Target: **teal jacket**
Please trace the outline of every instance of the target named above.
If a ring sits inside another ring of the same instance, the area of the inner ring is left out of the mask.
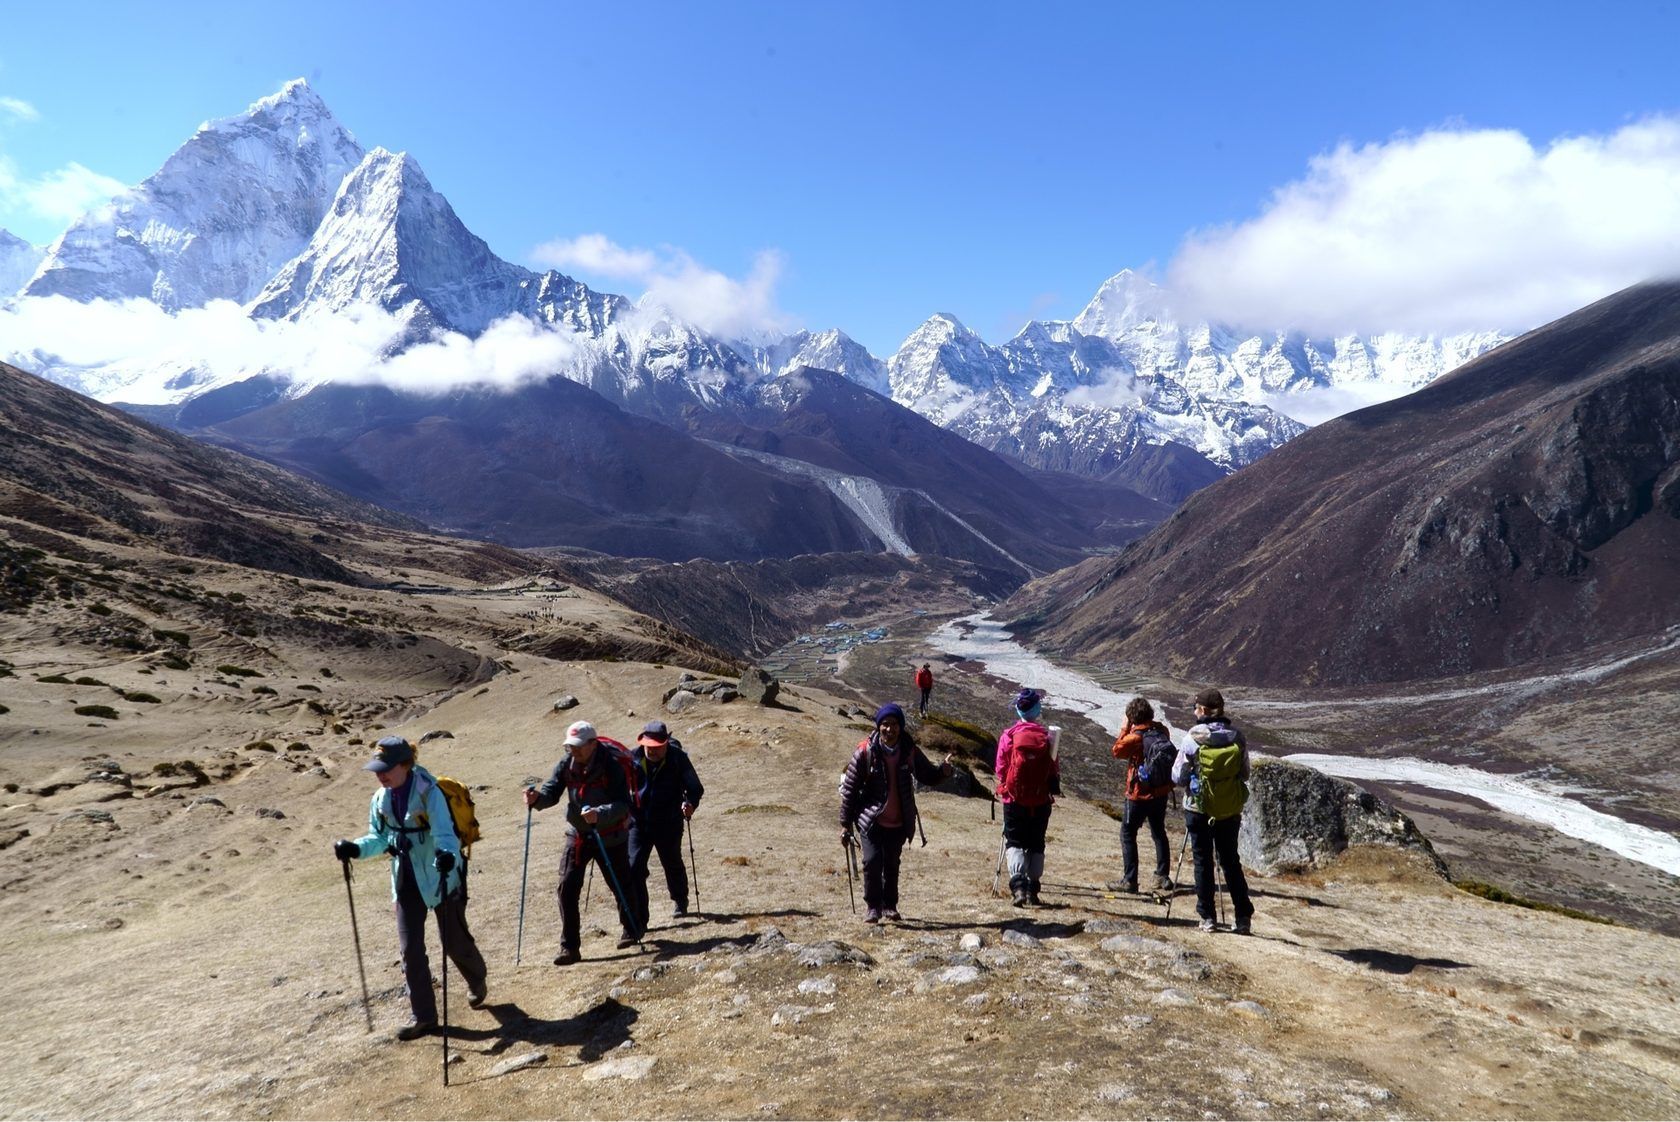
[[[392,812],[392,792],[381,787],[373,796],[370,804],[369,833],[355,840],[359,858],[364,859],[390,853],[393,900],[397,893],[398,847],[406,838],[416,885],[427,907],[436,908],[446,894],[459,890],[464,873],[459,842],[446,798],[432,775],[416,764],[412,772],[414,785],[404,822],[397,823]],[[446,885],[442,884],[434,863],[438,851],[452,852],[456,860]]]

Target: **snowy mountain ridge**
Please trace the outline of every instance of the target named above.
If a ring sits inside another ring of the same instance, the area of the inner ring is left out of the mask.
[[[1170,295],[1129,269],[1110,278],[1072,321],[1031,321],[1014,338],[994,347],[947,313],[930,316],[889,358],[880,359],[839,330],[800,331],[769,343],[719,339],[647,303],[599,292],[557,272],[537,273],[502,260],[462,223],[410,154],[361,147],[304,80],[295,80],[238,116],[206,123],[146,181],[78,220],[46,251],[0,236],[0,291],[91,302],[144,300],[171,314],[241,304],[255,337],[374,308],[392,320],[369,334],[382,356],[455,334],[473,341],[510,316],[565,333],[570,341],[554,369],[633,412],[673,421],[695,406],[732,415],[774,398],[762,384],[806,366],[832,370],[978,443],[1038,467],[1105,477],[1149,446],[1178,445],[1225,471],[1240,467],[1305,430],[1291,407],[1320,391],[1405,393],[1504,340],[1493,333],[1436,339],[1394,335],[1317,340],[1284,330],[1255,334],[1174,318]],[[262,346],[249,362],[213,366],[184,351],[80,366],[49,353],[12,354],[53,378],[108,401],[178,404],[259,374],[275,379],[296,396],[337,375],[329,367],[287,369],[285,348]]]

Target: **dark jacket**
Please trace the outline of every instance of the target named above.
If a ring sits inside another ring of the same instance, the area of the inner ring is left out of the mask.
[[[840,824],[843,829],[855,824],[860,832],[867,831],[885,807],[889,797],[888,755],[879,743],[878,734],[873,734],[857,746],[842,779],[840,794]],[[900,732],[898,749],[893,755],[898,768],[901,815],[906,831],[913,831],[916,814],[914,780],[930,786],[940,782],[947,776],[942,767],[931,762],[916,744],[908,731]]]
[[[556,804],[563,790],[568,798],[566,817],[573,830],[581,834],[595,828],[607,843],[623,843],[627,836],[631,795],[624,769],[614,751],[602,740],[587,766],[579,775],[570,756],[560,761],[549,778],[537,790],[536,809],[545,809]],[[583,820],[582,813],[588,809],[599,811],[599,818],[593,827]]]
[[[678,740],[673,737],[668,743],[665,759],[657,766],[648,761],[644,746],[638,745],[631,751],[639,788],[638,797],[639,807],[632,825],[638,828],[658,828],[681,824],[681,805],[685,802],[697,807],[705,790],[689,757]]]

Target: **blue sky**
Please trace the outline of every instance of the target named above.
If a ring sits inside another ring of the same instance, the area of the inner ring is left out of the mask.
[[[1270,299],[1281,289],[1326,326],[1430,326],[1431,316],[1509,328],[1586,294],[1680,261],[1680,225],[1657,203],[1650,229],[1621,229],[1613,246],[1541,246],[1538,258],[1581,253],[1585,262],[1525,303],[1487,262],[1514,258],[1560,222],[1547,210],[1478,248],[1460,288],[1428,278],[1440,249],[1408,254],[1412,183],[1443,177],[1430,204],[1471,189],[1498,215],[1503,181],[1535,176],[1548,208],[1649,210],[1614,193],[1629,179],[1660,200],[1677,174],[1680,4],[1465,4],[490,4],[288,3],[284,5],[11,3],[0,43],[0,226],[44,244],[65,226],[41,190],[59,186],[61,203],[91,176],[132,183],[151,173],[204,119],[235,114],[291,77],[305,76],[362,143],[409,150],[473,230],[511,261],[557,263],[599,288],[637,295],[660,270],[716,272],[760,291],[781,323],[841,327],[883,355],[932,312],[950,312],[996,343],[1028,319],[1074,316],[1109,274],[1144,266],[1238,318],[1293,314]],[[1593,177],[1542,165],[1554,141],[1586,137]],[[1324,276],[1324,259],[1362,258],[1353,280]],[[1394,216],[1378,229],[1346,230],[1378,208]],[[1468,188],[1452,176],[1486,164],[1494,170]],[[575,241],[588,234],[627,252],[607,255]],[[1363,305],[1343,299],[1358,284],[1375,286]],[[1402,291],[1383,288],[1395,271],[1407,273]]]

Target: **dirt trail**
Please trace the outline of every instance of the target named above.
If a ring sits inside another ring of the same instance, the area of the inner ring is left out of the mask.
[[[555,969],[558,812],[536,816],[522,967],[513,969],[522,833],[521,782],[552,767],[565,721],[582,715],[627,741],[680,671],[626,663],[560,663],[515,656],[519,673],[501,675],[394,731],[451,730],[422,751],[430,767],[474,783],[486,836],[474,856],[471,922],[491,966],[491,1006],[472,1012],[452,976],[453,1087],[442,1088],[437,1039],[399,1045],[388,1035],[406,1016],[383,862],[359,864],[354,889],[378,1032],[365,1033],[342,879],[329,842],[360,830],[372,781],[357,769],[366,749],[329,736],[300,761],[276,751],[206,787],[98,802],[91,782],[48,796],[12,795],[1,820],[52,824],[0,853],[9,906],[0,919],[14,1002],[0,1112],[13,1117],[1202,1117],[1680,1117],[1680,946],[1672,938],[1503,907],[1462,894],[1382,855],[1360,855],[1315,879],[1259,879],[1255,938],[1196,933],[1191,899],[1180,895],[1168,926],[1157,904],[1102,892],[1118,862],[1116,826],[1087,804],[1063,803],[1052,822],[1046,894],[1062,906],[1022,913],[988,894],[999,838],[984,801],[921,795],[929,844],[906,852],[903,926],[873,929],[852,918],[834,825],[834,784],[858,733],[824,694],[786,689],[787,709],[708,703],[670,719],[708,784],[694,832],[704,914],[671,924],[654,873],[654,930],[640,951],[613,951],[603,884],[586,916],[583,964]],[[874,963],[803,966],[782,939],[815,953],[826,939],[859,947]],[[497,1064],[538,1051],[541,1065],[496,1075]],[[582,702],[562,716],[549,703],[563,692]],[[72,816],[78,809],[109,812],[112,822]]]

